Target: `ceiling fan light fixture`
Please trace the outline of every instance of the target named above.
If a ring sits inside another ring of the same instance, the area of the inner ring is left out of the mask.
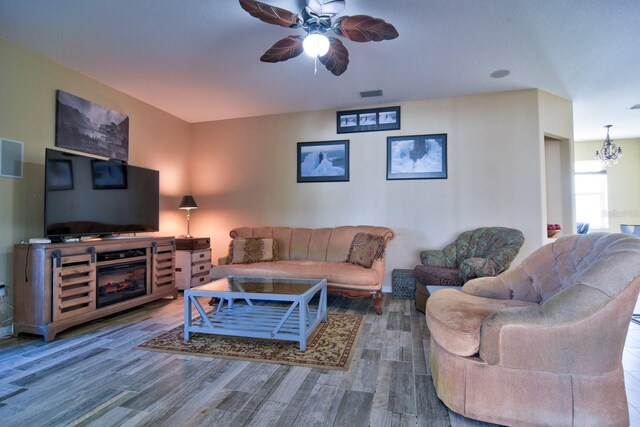
[[[303,42],[303,48],[305,53],[309,56],[314,58],[323,56],[328,52],[330,45],[328,38],[324,35],[320,33],[315,32],[307,35]]]

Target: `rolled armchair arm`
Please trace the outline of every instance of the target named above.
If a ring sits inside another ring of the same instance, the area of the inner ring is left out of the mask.
[[[612,300],[601,291],[586,285],[578,284],[559,292],[541,305],[526,307],[505,309],[495,313],[484,321],[481,328],[480,357],[488,364],[520,369],[582,374],[606,373],[615,370],[621,358],[627,328],[614,326],[623,317],[619,314],[627,309],[624,304],[629,305],[628,309],[630,314],[635,300],[628,302],[633,296],[629,287],[622,293],[631,293],[626,299],[622,294]]]
[[[420,260],[423,265],[429,265],[441,267],[447,267],[447,264],[444,252],[441,250],[426,250],[420,252]]]
[[[495,277],[484,277],[472,279],[464,284],[461,290],[465,293],[481,297],[495,299],[500,299],[504,300],[513,299],[513,295],[510,289],[501,278],[499,275]]]
[[[493,260],[488,258],[472,257],[461,262],[459,266],[461,279],[463,283],[467,282],[468,280],[480,277],[495,276],[500,272],[499,266]]]

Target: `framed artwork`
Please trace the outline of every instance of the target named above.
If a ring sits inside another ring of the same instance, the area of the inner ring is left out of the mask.
[[[93,188],[96,189],[127,189],[127,170],[126,165],[116,163],[109,161],[95,160],[91,160],[91,168]]]
[[[74,188],[73,171],[71,160],[51,159],[47,161],[46,173],[47,191],[71,190]]]
[[[337,133],[343,133],[366,132],[390,130],[396,130],[400,129],[400,106],[346,111],[337,112]]]
[[[387,180],[410,179],[447,179],[447,134],[433,134],[427,135],[387,137]]]
[[[349,181],[349,140],[338,140],[336,141],[306,142],[301,142],[297,144],[297,182],[301,183],[306,182],[332,182]]]
[[[129,135],[129,120],[128,116],[78,97],[58,89],[56,93],[56,126],[55,145],[61,147],[98,155],[112,159],[128,161]]]

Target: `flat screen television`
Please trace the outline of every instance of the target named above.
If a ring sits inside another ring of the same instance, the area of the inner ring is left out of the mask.
[[[114,161],[104,160],[52,149],[46,149],[45,172],[45,236],[57,240],[65,238],[92,235],[104,236],[125,233],[150,232],[159,231],[159,172]]]

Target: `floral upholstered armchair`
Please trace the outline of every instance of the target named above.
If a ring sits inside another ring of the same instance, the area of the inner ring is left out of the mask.
[[[425,286],[461,286],[469,280],[480,277],[496,276],[508,268],[518,253],[524,242],[524,237],[521,231],[512,228],[500,227],[483,227],[461,233],[452,243],[441,250],[425,250],[420,253],[421,264],[414,267],[414,274],[416,281],[416,308],[421,311],[425,310],[426,299],[430,296]]]

